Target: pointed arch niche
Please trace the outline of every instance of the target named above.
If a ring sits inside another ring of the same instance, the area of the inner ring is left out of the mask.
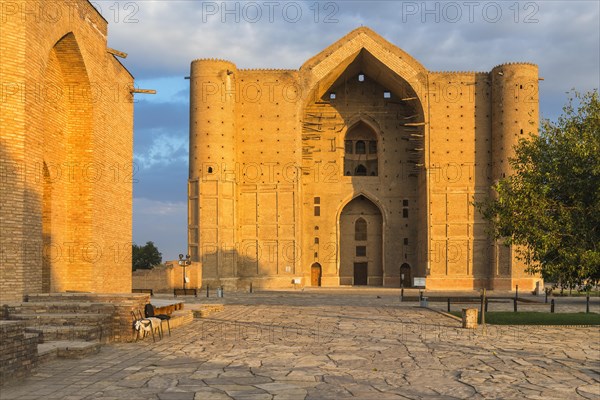
[[[91,180],[82,179],[79,174],[72,177],[66,171],[65,166],[88,166],[91,161],[93,102],[90,94],[91,86],[81,50],[73,33],[68,33],[59,40],[50,51],[44,73],[44,87],[48,89],[43,106],[43,120],[42,145],[44,150],[41,165],[43,165],[42,214],[43,261],[41,265],[42,288],[43,292],[60,292],[69,290],[88,291],[93,287],[94,278],[92,264],[89,258],[66,257],[67,254],[81,255],[85,245],[92,242],[90,217],[92,213],[91,204]]]
[[[363,121],[359,121],[347,131],[345,138],[344,169],[344,175],[349,176],[378,176],[379,167],[378,166],[378,139],[376,134],[372,128]]]
[[[343,209],[340,215],[340,285],[358,285],[381,286],[383,282],[383,260],[382,256],[383,232],[383,218],[382,213],[378,206],[365,196],[360,195],[348,203]]]

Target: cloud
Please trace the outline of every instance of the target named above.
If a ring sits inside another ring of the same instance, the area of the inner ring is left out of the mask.
[[[138,2],[137,23],[111,23],[109,38],[112,44],[130,53],[126,63],[136,76],[144,79],[156,77],[188,75],[190,62],[196,58],[222,58],[231,60],[241,68],[298,68],[303,62],[358,26],[367,25],[411,54],[431,70],[489,70],[495,65],[509,61],[531,61],[539,64],[547,79],[546,86],[564,88],[564,76],[568,68],[571,80],[579,87],[598,87],[599,42],[599,3],[587,1],[517,2],[413,2],[409,1],[331,2],[295,1],[273,2],[228,2],[154,1]],[[262,15],[253,21],[252,4],[257,5]],[[290,17],[297,8],[302,16],[294,23]],[[271,14],[266,4],[274,4]],[[127,2],[118,2],[123,8]],[[338,22],[325,23],[327,19]]]
[[[134,198],[134,203],[137,214],[141,216],[164,216],[162,217],[176,216],[181,214],[181,210],[188,207],[185,202],[179,202],[157,201],[141,197],[142,198]]]
[[[135,223],[133,229],[133,241],[138,244],[144,244],[148,241],[153,241],[163,256],[163,261],[176,259],[178,254],[187,251],[187,205],[186,201],[172,202],[158,201],[146,198],[135,197],[133,200],[133,214]]]
[[[156,164],[149,168],[139,168],[135,174],[134,193],[134,197],[142,197],[159,201],[172,202],[187,201],[187,188],[188,168],[187,155],[185,160],[180,159],[176,162],[166,165]]]
[[[173,235],[178,238],[174,257],[185,248],[185,207],[179,208],[178,224],[171,225],[171,219],[160,213],[167,209],[165,204],[186,204],[189,108],[189,81],[183,79],[189,72],[191,60],[198,58],[221,58],[230,60],[240,68],[298,68],[307,60],[360,25],[370,27],[392,43],[409,53],[430,70],[487,71],[499,64],[514,61],[528,61],[538,64],[544,81],[540,82],[540,109],[542,116],[555,119],[567,99],[565,92],[574,87],[583,92],[600,86],[598,71],[600,67],[600,3],[592,1],[480,1],[472,2],[436,1],[285,1],[281,2],[201,1],[106,1],[94,2],[109,22],[109,46],[127,52],[130,56],[123,62],[135,76],[137,87],[158,89],[156,96],[136,96],[135,115],[135,160],[140,165],[134,190],[136,198],[143,197],[147,202],[136,202],[135,207],[157,207],[161,211],[154,214],[142,214],[134,208],[134,239],[147,230],[151,234],[148,240],[169,241]],[[299,9],[302,13],[294,23],[293,12]],[[260,8],[260,18],[252,11],[255,4]],[[497,20],[494,13],[498,5],[501,14]],[[460,15],[453,13],[457,5]]]
[[[142,88],[154,89],[157,93],[154,95],[144,95],[141,99],[138,99],[138,103],[154,103],[159,104],[172,103],[185,105],[189,103],[189,81],[180,76],[165,76],[161,77],[148,79],[135,79],[135,86]],[[183,108],[187,113],[187,110],[184,106]]]
[[[182,131],[187,135],[189,123],[189,107],[186,103],[172,102],[167,102],[161,103],[155,102],[151,102],[147,100],[141,100],[136,103],[134,107],[134,130],[136,134],[140,131],[150,131],[158,129],[164,129],[178,132],[178,136]],[[141,135],[139,139],[144,139]]]
[[[187,163],[188,159],[188,141],[184,138],[166,133],[159,129],[152,131],[153,138],[151,143],[144,148],[140,149],[138,148],[134,154],[134,162],[142,169],[147,169],[156,166],[164,167],[173,164],[182,163]]]

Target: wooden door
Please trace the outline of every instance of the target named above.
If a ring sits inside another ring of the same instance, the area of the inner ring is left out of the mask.
[[[401,283],[402,282],[403,282],[403,287],[412,287],[412,282],[411,269],[409,265],[405,263],[400,268]],[[404,279],[402,280],[402,276],[404,276]]]
[[[321,267],[320,265],[316,263],[311,266],[311,286],[321,286]]]
[[[364,262],[359,262],[361,263],[354,263],[354,285],[367,285],[368,277],[368,263]]]

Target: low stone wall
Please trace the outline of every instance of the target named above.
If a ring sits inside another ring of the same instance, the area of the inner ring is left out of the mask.
[[[25,325],[23,321],[10,321],[2,320],[0,323],[0,386],[14,379],[18,379],[23,377],[29,373],[37,366],[38,350],[37,351],[38,338],[34,335],[24,333]]]
[[[132,285],[133,289],[151,289],[156,293],[172,293],[174,288],[183,288],[183,276],[184,268],[172,263],[151,269],[139,269],[132,272]],[[202,286],[201,263],[193,263],[185,268],[189,281],[186,285],[187,288],[199,288]]]
[[[49,294],[41,294],[31,295],[27,298],[29,302],[47,302],[45,303],[65,301],[76,302],[110,303],[116,308],[112,320],[112,325],[106,332],[110,341],[121,342],[135,340],[131,311],[141,311],[143,316],[145,304],[150,302],[150,294],[108,294],[86,293],[51,293]]]
[[[171,328],[179,327],[189,323],[193,321],[194,315],[192,310],[180,310],[174,312],[171,316],[170,324]]]

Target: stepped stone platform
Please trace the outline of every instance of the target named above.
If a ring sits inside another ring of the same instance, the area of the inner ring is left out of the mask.
[[[213,313],[223,311],[225,305],[221,304],[187,304],[187,308],[193,311],[194,318],[203,318],[207,317]]]
[[[150,296],[146,294],[103,294],[81,293],[54,293],[28,295],[25,302],[2,305],[0,317],[0,385],[27,375],[40,363],[56,358],[82,358],[99,352],[102,344],[113,342],[127,342],[136,339],[131,312],[144,311],[144,305],[150,302]],[[174,328],[193,321],[193,311],[183,309],[183,303],[170,301],[164,304],[164,308],[158,309],[159,313],[171,314],[170,327]]]
[[[83,358],[99,352],[103,344],[114,342],[130,342],[138,339],[137,333],[133,328],[132,312],[144,314],[144,305],[150,302],[150,296],[146,294],[104,294],[82,293],[53,293],[29,295],[26,302],[2,305],[0,316],[0,384],[28,375],[38,364],[56,358]],[[194,310],[184,308],[184,302],[172,300],[152,300],[156,314],[170,314],[170,328],[175,328],[194,321]],[[165,325],[162,330],[167,334]]]
[[[23,321],[12,321],[0,320],[0,385],[23,377],[27,375],[37,366],[38,360],[38,351],[37,347],[39,340],[37,335],[25,332],[25,325]]]
[[[38,345],[38,354],[41,354],[45,360],[51,359],[56,357],[67,358],[73,358],[77,359],[85,357],[92,354],[100,353],[101,343],[97,342],[78,341],[68,340],[58,340],[56,341],[50,341]]]
[[[144,310],[144,305],[150,302],[150,294],[110,294],[88,293],[49,293],[29,295],[26,302],[19,305],[23,308],[21,314],[27,314],[27,309],[36,310],[36,306],[43,309],[45,304],[49,305],[45,311],[35,311],[41,325],[55,325],[102,326],[102,340],[108,342],[119,342],[130,341],[134,339],[134,332],[132,328],[132,320],[131,311]],[[68,314],[86,314],[80,318],[69,319]],[[9,304],[8,309],[8,319],[15,319],[11,315]],[[56,314],[58,315],[44,317],[43,314]],[[109,315],[105,318],[98,315]],[[14,312],[18,316],[19,312]]]

